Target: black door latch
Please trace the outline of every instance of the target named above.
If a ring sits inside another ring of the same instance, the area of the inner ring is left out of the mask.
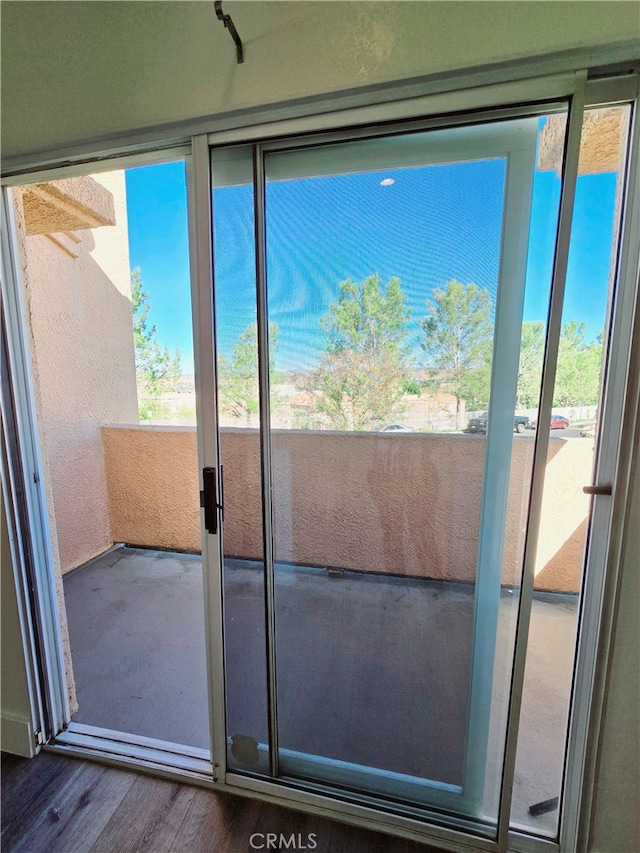
[[[217,534],[218,530],[218,510],[222,515],[223,507],[222,478],[222,466],[220,466],[220,488],[218,491],[217,478],[217,470],[213,467],[205,467],[203,470],[203,489],[200,493],[200,505],[204,510],[204,521],[207,531],[211,534]]]

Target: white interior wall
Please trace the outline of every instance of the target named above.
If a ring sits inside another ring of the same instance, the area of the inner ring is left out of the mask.
[[[246,46],[247,62],[236,66],[233,42],[214,15],[212,2],[17,2],[2,2],[2,155],[24,155],[139,128],[236,109],[493,62],[629,40],[640,37],[640,12],[637,2],[425,2],[249,2],[225,0],[224,10],[232,16]],[[637,739],[638,687],[637,588],[640,485],[636,476],[632,519],[627,535],[622,577],[623,590],[613,646],[613,665],[604,726],[591,849],[603,852],[637,850],[638,760],[630,761]],[[3,619],[3,647],[13,649],[17,641],[11,622]],[[17,658],[12,702],[19,704],[21,675]],[[2,571],[12,583],[3,548]]]
[[[246,48],[246,63],[237,65],[232,38],[216,18],[213,2],[30,2],[2,1],[2,150],[5,157],[154,125],[297,98],[563,50],[626,41],[639,33],[637,2],[493,2],[401,2],[264,0],[260,2],[224,0],[223,10],[231,15]]]
[[[638,635],[640,620],[640,436],[636,434],[627,533],[623,546],[618,608],[601,736],[593,818],[589,850],[599,853],[628,853],[640,849],[640,646]]]
[[[0,653],[0,748],[4,751],[26,756],[33,756],[34,748],[32,717],[29,696],[27,668],[23,645],[15,583],[10,555],[10,544],[3,496],[0,490],[0,608],[1,646]]]

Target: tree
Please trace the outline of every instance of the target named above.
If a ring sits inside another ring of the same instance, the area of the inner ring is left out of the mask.
[[[233,344],[230,358],[220,355],[219,362],[220,394],[223,406],[226,412],[237,418],[244,418],[248,421],[259,412],[259,381],[257,323],[249,325]],[[269,369],[272,407],[276,400],[273,390],[279,379],[275,372],[275,355],[279,346],[277,324],[269,324]]]
[[[493,324],[490,316],[491,308],[491,297],[488,290],[479,288],[473,282],[465,285],[454,279],[449,281],[444,290],[434,289],[433,298],[426,300],[427,316],[419,322],[423,333],[422,346],[431,362],[432,372],[456,398],[456,426],[459,426],[462,399],[472,408],[488,405],[489,397]]]
[[[320,367],[309,376],[303,387],[315,396],[314,412],[325,416],[332,428],[344,431],[373,430],[391,416],[404,392],[404,371],[392,354],[382,349],[374,359],[370,353],[346,349],[339,352],[329,352],[324,355]]]
[[[554,406],[577,406],[592,405],[598,402],[603,345],[603,336],[599,334],[595,342],[585,342],[586,325],[575,320],[563,325],[560,338],[554,395]]]
[[[539,400],[542,367],[545,342],[545,324],[541,321],[524,321],[522,327],[522,333],[518,376],[517,397],[517,408],[533,408],[537,407]]]
[[[179,348],[172,355],[166,346],[162,347],[157,340],[156,326],[148,326],[148,317],[151,305],[148,300],[148,293],[144,292],[140,268],[135,268],[131,274],[131,282],[136,374],[139,392],[146,396],[157,397],[161,392],[171,390],[175,387],[181,376],[181,356]]]
[[[331,304],[328,313],[319,321],[328,345],[319,366],[306,377],[302,387],[314,397],[314,411],[325,417],[333,428],[343,430],[363,430],[375,428],[392,414],[404,392],[408,381],[408,365],[404,346],[407,335],[407,324],[410,314],[399,278],[393,276],[384,287],[379,275],[375,273],[357,284],[349,279],[341,282],[337,302]]]

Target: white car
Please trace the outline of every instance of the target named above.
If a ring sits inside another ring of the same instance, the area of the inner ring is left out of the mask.
[[[397,432],[410,433],[414,431],[411,427],[404,426],[399,424],[391,424],[384,427],[381,431],[384,432]]]

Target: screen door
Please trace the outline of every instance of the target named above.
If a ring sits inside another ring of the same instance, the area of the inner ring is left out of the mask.
[[[515,411],[538,132],[544,120],[536,117],[445,129],[212,149],[215,299],[221,458],[224,469],[224,626],[228,766],[232,771],[336,788],[412,805],[440,808],[495,822],[514,625],[500,626],[501,598],[517,588],[532,443]]]

